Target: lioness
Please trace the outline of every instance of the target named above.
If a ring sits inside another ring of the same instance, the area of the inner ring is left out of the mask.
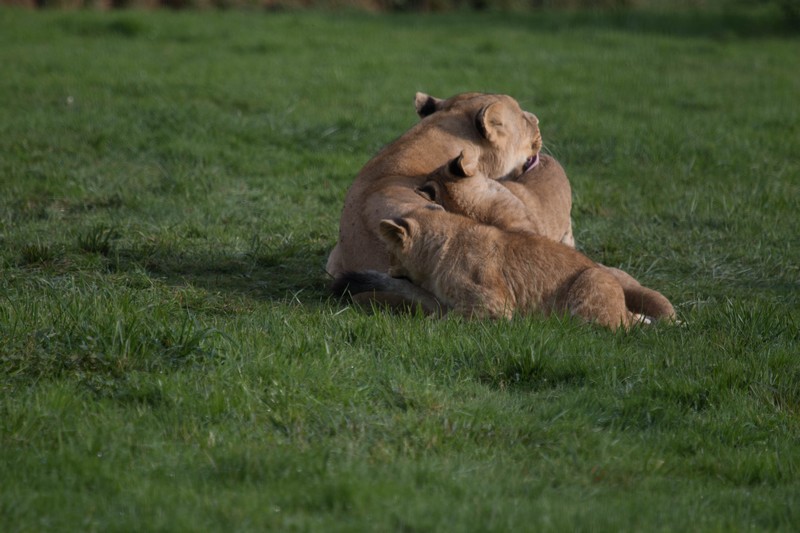
[[[572,198],[570,183],[563,168],[558,161],[550,156],[540,152],[528,171],[517,177],[505,178],[498,181],[519,199],[518,203],[507,197],[501,202],[500,197],[494,200],[499,211],[491,213],[491,219],[480,221],[508,230],[510,221],[527,221],[524,228],[573,247],[575,243],[573,235],[571,217]],[[415,101],[416,112],[422,119],[453,105],[453,100],[463,97],[463,94],[448,100],[441,99],[418,92]],[[424,187],[419,190],[426,198],[436,194],[438,190]],[[467,213],[462,210],[462,214],[473,217],[473,213]],[[472,201],[480,201],[477,193]],[[473,165],[471,176],[476,170]],[[494,188],[493,184],[484,186]]]
[[[573,248],[532,233],[504,231],[446,211],[436,206],[428,206],[416,210],[401,218],[380,221],[380,234],[392,258],[391,276],[403,277],[431,292],[451,312],[468,317],[510,318],[515,313],[551,312],[566,313],[596,322],[613,330],[619,327],[629,328],[638,318],[627,309],[622,287],[614,276]]]
[[[335,277],[346,271],[374,270],[387,273],[389,266],[389,255],[379,236],[378,228],[381,220],[401,217],[428,202],[415,192],[430,173],[459,154],[466,147],[475,151],[478,171],[490,179],[513,178],[519,176],[535,162],[542,143],[536,116],[522,110],[516,100],[506,95],[466,93],[439,102],[439,110],[423,119],[402,136],[385,147],[364,166],[347,192],[340,222],[339,238],[327,261],[326,272]],[[428,96],[418,93],[416,101],[425,100]]]

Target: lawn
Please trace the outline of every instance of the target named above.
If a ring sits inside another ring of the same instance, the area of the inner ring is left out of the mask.
[[[0,12],[0,531],[328,531],[797,530],[800,516],[800,63],[797,36],[780,31],[767,15],[610,13],[396,15],[238,12]],[[369,314],[328,298],[324,261],[335,240],[345,191],[359,169],[378,149],[415,123],[414,92],[445,96],[472,90],[509,93],[540,118],[546,149],[563,163],[572,182],[577,246],[596,260],[625,269],[672,299],[683,323],[614,333],[562,319],[533,317],[498,323]]]

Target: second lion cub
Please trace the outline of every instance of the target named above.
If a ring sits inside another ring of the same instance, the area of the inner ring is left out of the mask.
[[[574,248],[569,217],[569,189],[559,186],[544,196],[549,200],[544,202],[525,191],[515,191],[509,182],[486,179],[478,170],[474,162],[474,153],[465,150],[462,154],[430,175],[429,180],[417,190],[420,195],[440,205],[446,210],[504,230],[529,232],[558,241]],[[634,278],[620,269],[597,265],[612,275],[622,287],[627,307],[631,312],[645,316],[649,320],[675,320],[675,311],[668,299],[658,292],[642,285]]]
[[[627,309],[623,289],[614,276],[579,252],[565,245],[532,233],[506,231],[445,211],[438,206],[431,205],[417,210],[402,218],[380,221],[380,235],[387,246],[392,264],[389,275],[409,278],[413,283],[433,293],[449,312],[476,318],[510,317],[515,313],[568,313],[613,329],[629,328],[638,318]]]
[[[486,180],[479,172],[476,153],[470,147],[465,147],[460,156],[432,174],[432,178],[416,189],[418,194],[443,206],[448,210],[462,214],[480,222],[508,230],[533,232],[574,248],[575,242],[572,229],[571,212],[572,200],[571,187],[563,168],[555,159],[540,152],[536,157],[534,164],[521,175],[512,179]],[[423,103],[417,102],[418,112],[422,117],[425,109],[433,108],[428,112],[433,113],[443,101],[430,97]]]

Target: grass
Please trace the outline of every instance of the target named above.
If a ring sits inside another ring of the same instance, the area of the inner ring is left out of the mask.
[[[394,16],[298,13],[35,13],[0,10],[0,413],[0,528],[4,531],[252,530],[397,531],[622,530],[793,530],[800,521],[800,332],[800,184],[797,40],[767,20],[704,15],[702,26],[688,15],[584,14]],[[327,299],[324,261],[335,240],[345,190],[364,161],[415,122],[412,99],[418,89],[443,97],[469,89],[510,93],[540,117],[548,151],[563,161],[573,184],[578,247],[605,264],[620,265],[671,298],[686,325],[613,333],[554,318],[491,323],[366,314]]]

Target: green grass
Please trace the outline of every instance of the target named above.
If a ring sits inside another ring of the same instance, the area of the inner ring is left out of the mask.
[[[308,530],[329,531],[794,530],[800,522],[800,167],[799,42],[765,18],[632,14],[445,15],[436,17],[257,13],[38,13],[0,9],[0,439],[0,531]],[[418,89],[443,97],[469,89],[509,93],[540,117],[548,151],[563,161],[573,185],[578,246],[600,262],[622,266],[675,302],[684,327],[653,326],[620,335],[554,318],[488,323],[365,314],[327,299],[324,261],[334,243],[345,190],[365,160],[414,123],[413,96]]]

